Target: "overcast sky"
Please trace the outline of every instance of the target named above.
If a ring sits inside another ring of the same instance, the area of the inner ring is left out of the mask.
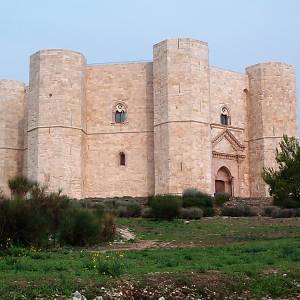
[[[167,38],[176,37],[190,37],[208,42],[210,50],[210,64],[223,68],[240,72],[244,72],[245,67],[259,62],[272,61],[283,61],[297,66],[298,96],[300,89],[300,0],[292,0],[164,0],[36,0],[0,0],[0,79],[14,79],[28,82],[29,56],[38,50],[48,48],[66,48],[82,52],[87,59],[88,63],[99,63],[119,61],[146,60],[152,60],[152,44]],[[300,116],[300,106],[298,100],[298,121]]]

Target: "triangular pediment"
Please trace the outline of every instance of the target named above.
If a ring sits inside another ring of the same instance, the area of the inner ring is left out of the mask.
[[[213,150],[217,152],[223,153],[234,154],[237,152],[236,150],[229,141],[225,138],[224,138],[220,140],[220,142],[213,146]]]
[[[212,141],[213,150],[218,152],[227,153],[229,154],[239,152],[244,150],[245,148],[231,132],[227,129],[226,129],[216,136]]]

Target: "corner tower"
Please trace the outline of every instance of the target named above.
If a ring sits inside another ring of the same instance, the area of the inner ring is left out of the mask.
[[[264,167],[276,167],[275,158],[275,150],[284,134],[297,137],[296,100],[296,78],[294,66],[278,62],[279,63],[263,63],[248,67],[246,71],[249,78],[249,87],[247,103],[248,110],[249,154],[250,188],[250,193],[251,197],[268,196],[268,189],[261,177],[261,172]]]
[[[21,175],[23,170],[23,165],[24,135],[23,129],[24,123],[25,99],[25,86],[22,82],[10,80],[0,80],[0,188],[7,196],[9,192],[7,183],[10,178],[17,175]]]
[[[153,64],[154,106],[154,147],[155,169],[155,194],[169,193],[178,194],[188,187],[194,187],[206,192],[211,192],[211,141],[209,95],[208,45],[204,42],[187,38],[166,40],[154,45]]]
[[[61,187],[63,192],[73,197],[78,198],[83,197],[84,175],[84,143],[86,128],[85,80],[85,74],[86,64],[84,56],[77,52],[58,49],[39,51],[31,56],[30,65],[30,78],[28,112],[28,155],[27,159],[28,169],[28,177],[43,183],[49,186],[50,190],[56,190]]]

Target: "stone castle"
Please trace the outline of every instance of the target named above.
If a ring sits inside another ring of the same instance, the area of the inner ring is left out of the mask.
[[[247,197],[260,197],[268,195],[268,190],[260,175],[263,167],[274,166],[275,150],[283,134],[297,137],[295,71],[294,66],[279,62],[261,63],[247,68],[244,74],[209,66],[208,43],[188,38],[168,39],[153,46],[153,62],[143,62],[100,64],[88,64],[81,53],[59,49],[42,50],[32,55],[30,61],[30,79],[28,87],[21,82],[6,80],[0,80],[0,188],[8,194],[7,179],[22,174],[32,179],[48,185],[50,190],[62,188],[65,193],[76,198],[127,196],[144,196],[167,193],[180,194],[185,188],[194,187],[211,194],[225,191],[234,196]]]

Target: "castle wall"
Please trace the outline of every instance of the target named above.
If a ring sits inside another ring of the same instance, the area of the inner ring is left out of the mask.
[[[298,137],[296,117],[296,98],[295,67],[284,63],[264,63],[249,67],[245,70],[249,77],[248,110],[249,142],[250,187],[251,192],[251,196],[256,197],[268,195],[268,189],[261,178],[261,174],[263,167],[276,167],[275,156],[275,150],[282,138],[283,134]]]
[[[246,69],[246,75],[209,66],[208,43],[187,38],[178,38],[163,41],[153,46],[153,62],[98,65],[87,65],[84,56],[77,52],[62,49],[42,50],[32,55],[30,62],[30,81],[26,91],[23,82],[0,80],[0,188],[8,193],[7,180],[13,176],[22,174],[49,186],[51,191],[61,189],[70,196],[77,198],[128,196],[146,196],[156,194],[181,194],[184,189],[192,187],[213,194],[217,183],[222,183],[221,175],[226,177],[227,189],[231,187],[235,197],[260,197],[268,195],[268,190],[261,177],[263,167],[275,167],[275,150],[283,135],[297,136],[295,68],[285,63],[267,63],[255,65]],[[127,118],[124,123],[116,123],[114,116],[118,105],[126,110]],[[220,121],[221,109],[224,105],[228,109],[231,124],[222,125]],[[120,163],[120,153],[125,153],[125,166]]]
[[[60,187],[64,192],[73,197],[80,198],[83,196],[83,176],[85,132],[86,128],[85,79],[85,58],[79,53],[66,50],[54,49],[52,50],[44,50],[36,53],[31,57],[28,114],[28,177],[38,181],[49,186],[49,190],[58,190]]]
[[[190,39],[170,39],[154,45],[153,54],[154,94],[154,150],[155,172],[155,193],[169,193],[176,194],[181,193],[185,188],[194,187],[207,192],[211,192],[211,149],[210,126],[209,91],[208,48],[206,43]]]
[[[248,88],[248,77],[244,74],[221,69],[214,67],[210,67],[210,108],[212,139],[216,138],[220,134],[225,130],[229,130],[235,137],[246,148],[242,151],[237,151],[233,149],[229,142],[224,142],[215,146],[218,148],[212,150],[217,150],[220,152],[232,154],[241,154],[245,156],[245,159],[213,157],[213,166],[212,171],[213,175],[212,186],[213,191],[215,183],[214,179],[220,167],[224,166],[227,167],[233,177],[234,195],[245,197],[249,196],[249,168],[247,156],[247,142],[248,138],[247,115],[247,111],[246,94],[244,90]],[[230,116],[231,126],[220,125],[220,120],[221,110],[224,106],[228,108]]]
[[[87,146],[86,169],[85,197],[101,197],[124,196],[145,196],[154,194],[153,125],[152,63],[133,63],[129,64],[93,65],[87,67]],[[114,123],[114,108],[119,101],[127,106],[127,121],[123,124]],[[125,152],[126,166],[121,166],[119,160],[120,152]]]
[[[23,129],[24,125],[24,116],[25,102],[24,98],[25,92],[25,85],[21,82],[9,80],[0,80],[0,189],[7,195],[9,195],[9,191],[7,182],[11,177],[22,174],[23,161],[24,139]]]

